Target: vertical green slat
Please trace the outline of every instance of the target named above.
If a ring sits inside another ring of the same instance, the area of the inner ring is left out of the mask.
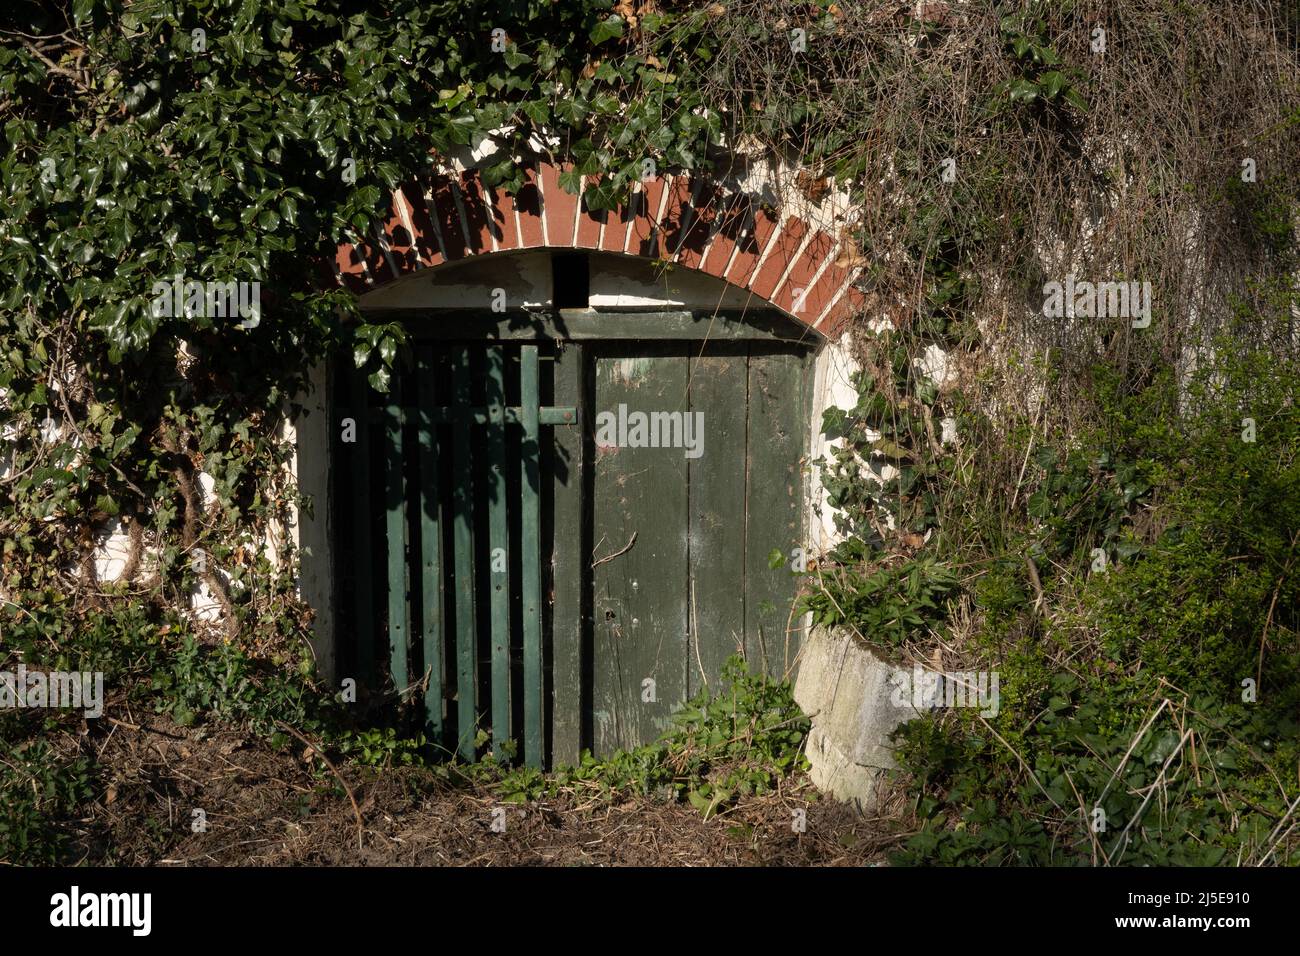
[[[747,657],[752,669],[762,668],[779,677],[787,673],[798,650],[798,634],[786,632],[796,594],[797,580],[786,567],[770,569],[767,555],[775,548],[789,561],[792,549],[803,544],[802,504],[803,486],[801,459],[805,451],[804,362],[800,355],[774,354],[752,350],[749,361],[746,515],[745,637]]]
[[[469,349],[462,347],[454,352],[453,393],[453,515],[454,576],[457,653],[457,687],[459,752],[467,761],[475,758],[477,679],[476,674],[472,495],[473,477],[471,454],[471,386]]]
[[[528,766],[541,767],[543,758],[542,655],[540,574],[541,568],[540,541],[540,451],[538,349],[536,345],[523,345],[521,352],[521,422],[523,429],[521,452],[521,573],[523,616],[524,708],[525,761]]]
[[[488,414],[487,439],[489,487],[489,511],[488,570],[490,587],[492,730],[492,747],[498,756],[505,756],[499,746],[510,738],[510,658],[509,607],[510,599],[508,561],[509,527],[507,518],[506,453],[504,409],[506,403],[505,388],[504,355],[500,347],[488,348],[487,408]]]
[[[692,696],[706,688],[717,693],[725,659],[743,650],[745,582],[747,371],[745,356],[703,355],[691,358],[690,412],[703,427],[697,457],[688,460],[689,498],[690,586],[688,614],[692,641],[687,651],[687,695]]]
[[[630,425],[623,447],[600,447],[602,429],[597,423],[593,466],[592,541],[593,632],[592,637],[592,748],[597,757],[652,742],[670,727],[671,712],[687,699],[688,606],[688,461],[683,448],[658,448],[634,441]],[[618,414],[625,404],[627,415],[687,410],[688,356],[644,347],[629,356],[599,355],[595,361],[593,415]],[[647,699],[645,679],[654,680],[654,699]]]
[[[433,420],[433,409],[436,403],[433,368],[428,355],[421,352],[418,365],[417,387],[419,415],[419,443],[421,490],[420,498],[422,591],[422,637],[424,664],[430,673],[424,701],[431,738],[440,743],[442,736],[443,680],[443,637],[441,547],[437,461],[437,427]]]
[[[351,446],[350,466],[352,471],[354,548],[360,559],[354,564],[356,587],[355,600],[357,655],[356,661],[361,683],[371,683],[374,679],[374,631],[371,520],[370,462],[368,400],[369,388],[364,371],[352,367],[351,356],[344,358],[349,367],[349,398],[350,414],[355,424],[355,441]]]
[[[385,413],[386,435],[386,463],[385,476],[388,607],[388,629],[391,675],[396,690],[400,694],[409,685],[408,668],[409,608],[407,597],[407,568],[406,564],[407,538],[406,507],[403,468],[402,414],[398,380],[391,382]]]
[[[585,514],[582,497],[585,464],[583,430],[575,425],[555,427],[548,435],[554,446],[554,474],[548,479],[553,489],[553,542],[551,587],[552,595],[552,661],[553,675],[551,760],[553,766],[578,764],[583,730],[582,673],[583,621],[583,599],[586,580],[583,549]],[[556,405],[577,407],[582,421],[584,348],[570,342],[557,350],[554,366],[554,393]]]

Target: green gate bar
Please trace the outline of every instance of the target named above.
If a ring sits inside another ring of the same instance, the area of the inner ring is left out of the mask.
[[[521,446],[521,565],[524,678],[524,747],[526,765],[541,768],[543,761],[542,655],[540,513],[540,454],[538,346],[525,344],[521,350],[521,423],[523,427]]]
[[[489,510],[487,572],[490,585],[492,734],[492,748],[497,757],[504,757],[501,745],[510,738],[510,645],[509,622],[510,599],[509,582],[509,528],[507,508],[505,409],[506,403],[504,354],[500,346],[487,349],[488,374],[487,393],[488,506]]]
[[[418,349],[415,406],[402,406],[396,381],[385,405],[368,408],[368,385],[361,372],[351,376],[352,404],[357,417],[358,453],[352,467],[359,506],[355,516],[358,551],[358,624],[363,674],[372,674],[374,660],[372,612],[376,579],[369,566],[370,497],[367,453],[371,422],[383,428],[389,636],[392,679],[400,692],[412,684],[409,659],[414,631],[410,594],[418,586],[422,597],[418,632],[428,681],[423,700],[431,736],[440,742],[445,731],[443,709],[449,693],[444,651],[448,640],[447,614],[454,609],[457,750],[462,759],[475,760],[480,709],[489,710],[488,701],[479,701],[475,574],[488,575],[491,642],[491,696],[492,750],[500,757],[505,740],[519,741],[527,766],[544,765],[545,731],[541,527],[541,427],[577,423],[576,406],[540,406],[539,347],[525,344],[520,351],[520,405],[506,406],[506,354],[501,346],[486,349],[486,404],[474,407],[471,349],[453,349],[449,403],[438,405],[437,373],[429,355]],[[514,506],[508,497],[506,428],[520,426],[520,594],[522,606],[523,725],[512,728],[510,509]],[[408,513],[404,468],[404,427],[417,427],[419,463],[419,519]],[[452,425],[450,511],[443,519],[438,458],[448,450],[437,432],[440,425]],[[488,554],[476,554],[474,496],[487,493]],[[486,489],[474,488],[473,428],[485,427]],[[442,553],[442,520],[452,521],[452,555]],[[419,537],[418,585],[414,577],[416,533]]]
[[[403,462],[401,409],[396,396],[390,393],[390,402],[386,407],[386,444],[385,493],[387,548],[388,631],[390,650],[390,669],[395,690],[400,696],[409,686],[408,660],[409,606],[407,598],[407,528]]]
[[[475,758],[477,726],[476,699],[477,695],[473,536],[473,473],[471,457],[471,398],[470,355],[468,349],[459,349],[454,353],[453,392],[453,513],[454,575],[457,660],[458,750],[462,757],[471,761]]]
[[[354,566],[356,585],[355,599],[357,642],[357,657],[356,664],[361,682],[368,683],[374,680],[374,620],[372,598],[373,578],[371,564],[372,547],[371,540],[370,450],[369,445],[370,419],[368,402],[369,385],[364,371],[356,368],[349,362],[349,404],[355,432],[350,464],[352,477],[354,546],[359,557]]]
[[[442,743],[443,675],[443,596],[441,550],[440,501],[438,491],[437,450],[438,436],[432,413],[435,403],[435,380],[430,356],[421,350],[418,360],[417,386],[419,449],[421,548],[422,637],[423,655],[427,678],[424,700],[430,737],[436,743]]]

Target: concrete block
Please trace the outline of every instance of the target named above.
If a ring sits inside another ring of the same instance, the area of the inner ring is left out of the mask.
[[[811,766],[810,777],[817,788],[840,800],[853,802],[866,811],[875,806],[881,781],[894,764],[889,736],[901,723],[917,714],[912,708],[895,706],[900,672],[853,637],[847,629],[814,627],[805,642],[794,697],[813,723],[805,750]]]

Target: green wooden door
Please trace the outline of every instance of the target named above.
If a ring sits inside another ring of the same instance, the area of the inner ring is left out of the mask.
[[[573,763],[585,746],[600,754],[653,741],[668,727],[673,712],[702,689],[716,690],[724,661],[735,652],[769,673],[787,674],[798,648],[790,623],[796,581],[786,569],[770,569],[768,555],[801,545],[809,361],[806,346],[782,342],[565,339],[541,334],[521,341],[419,340],[385,396],[372,392],[346,356],[337,369],[336,413],[356,434],[335,440],[338,616],[353,636],[351,661],[376,700],[420,710],[430,737],[469,760],[484,752],[478,733],[485,730],[491,748],[535,765]]]
[[[798,649],[790,615],[795,581],[786,569],[771,569],[768,556],[775,548],[787,556],[802,543],[807,359],[799,352],[746,343],[710,348],[695,344],[652,348],[643,344],[593,349],[593,393],[587,419],[593,436],[592,529],[591,743],[597,754],[652,741],[668,728],[673,711],[701,689],[716,690],[724,660],[741,653],[754,667],[785,675]]]

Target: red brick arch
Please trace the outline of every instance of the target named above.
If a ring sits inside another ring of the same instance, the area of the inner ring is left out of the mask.
[[[441,175],[402,186],[393,193],[391,217],[374,229],[371,243],[340,245],[335,255],[335,279],[360,294],[418,270],[435,268],[474,256],[544,248],[582,249],[664,260],[720,278],[767,301],[822,334],[832,335],[862,303],[862,295],[851,286],[861,268],[835,236],[812,227],[796,216],[772,211],[745,193],[730,192],[702,177],[667,175],[642,184],[627,206],[600,212],[591,211],[584,200],[560,187],[558,167],[545,163],[525,167],[525,186],[514,196],[484,185],[477,171]]]

